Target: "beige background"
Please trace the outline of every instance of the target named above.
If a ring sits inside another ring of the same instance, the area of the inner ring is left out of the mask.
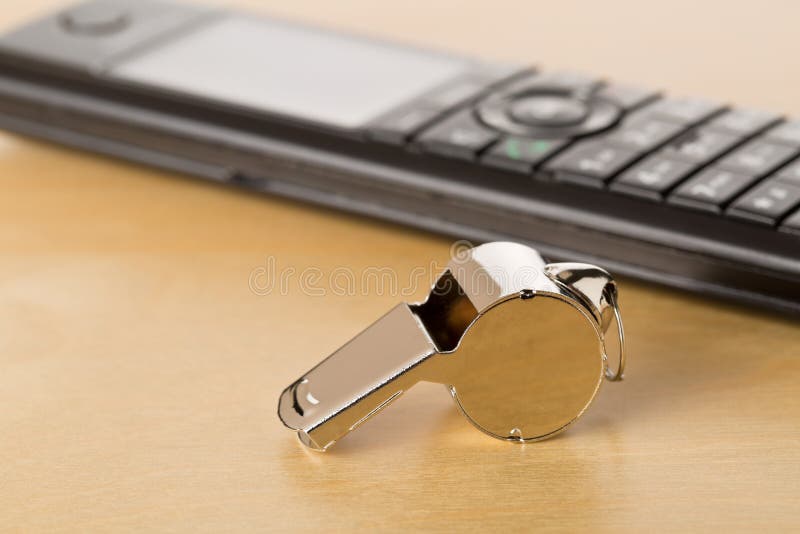
[[[440,386],[421,385],[324,455],[306,452],[274,415],[279,390],[399,300],[392,295],[306,296],[293,285],[287,295],[256,296],[248,287],[248,276],[272,254],[280,267],[318,268],[391,266],[406,278],[415,266],[447,261],[448,239],[284,201],[248,195],[149,169],[0,133],[0,531],[265,530],[437,529],[694,530],[791,529],[800,525],[800,328],[789,319],[623,280],[622,299],[630,339],[631,367],[625,383],[608,385],[584,419],[560,438],[520,447],[490,439],[471,428]],[[573,69],[769,109],[800,113],[797,26],[800,2],[369,2],[253,2],[249,5],[281,15],[467,53]],[[59,3],[45,0],[2,2],[0,25],[5,27]]]

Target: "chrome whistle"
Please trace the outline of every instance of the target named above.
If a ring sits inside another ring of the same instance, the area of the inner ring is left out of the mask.
[[[622,380],[625,362],[623,329],[617,299],[617,287],[611,276],[600,267],[579,263],[545,263],[536,250],[511,242],[491,242],[455,254],[423,303],[399,304],[284,390],[279,398],[278,415],[286,426],[297,431],[301,443],[315,450],[325,450],[420,381],[444,383],[466,417],[479,429],[495,438],[518,442],[530,442],[551,437],[578,419],[594,399],[604,378],[611,381]],[[616,346],[616,370],[609,366],[606,334],[614,323],[616,335],[611,340]]]

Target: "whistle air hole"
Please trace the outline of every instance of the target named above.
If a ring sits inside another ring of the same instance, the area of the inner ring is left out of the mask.
[[[524,300],[530,299],[534,297],[535,296],[535,292],[533,290],[529,289],[524,289],[520,291],[520,298]]]

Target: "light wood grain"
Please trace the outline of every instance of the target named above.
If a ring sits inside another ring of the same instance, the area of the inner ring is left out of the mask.
[[[286,294],[257,295],[248,288],[249,275],[272,255],[281,267],[361,270],[369,266],[390,266],[407,278],[415,267],[448,260],[448,239],[284,201],[252,196],[164,173],[0,133],[0,531],[343,531],[360,529],[670,531],[797,530],[800,523],[800,327],[789,319],[623,280],[622,294],[631,358],[626,382],[606,385],[585,418],[558,439],[519,447],[488,438],[467,424],[441,386],[420,385],[324,455],[307,452],[275,416],[277,396],[284,386],[399,300],[392,295],[308,296],[294,288]],[[378,3],[352,0],[332,3],[249,2],[282,15],[484,55],[574,68],[784,111],[799,112],[800,71],[793,64],[800,4],[789,2],[604,2]],[[0,23],[5,27],[57,4],[46,0],[4,3]]]

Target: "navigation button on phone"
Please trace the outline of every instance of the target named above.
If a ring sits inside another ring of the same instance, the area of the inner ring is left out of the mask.
[[[586,102],[564,95],[539,94],[522,97],[510,103],[509,114],[512,119],[520,123],[536,126],[569,126],[581,122],[587,117],[589,110]]]

